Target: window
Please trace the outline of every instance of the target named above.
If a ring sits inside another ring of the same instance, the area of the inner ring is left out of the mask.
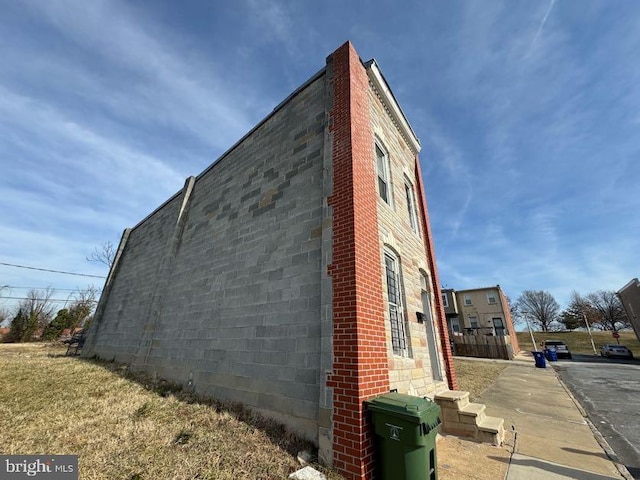
[[[387,297],[391,330],[393,352],[397,355],[407,355],[407,344],[402,303],[401,286],[399,280],[399,263],[396,257],[390,253],[385,253],[385,267],[387,287]]]
[[[405,191],[407,203],[408,212],[409,220],[411,228],[414,232],[418,234],[419,232],[418,224],[415,205],[413,185],[405,177]]]
[[[448,298],[448,297],[446,293],[442,293],[442,297],[443,305],[445,308],[449,307]]]
[[[459,334],[461,333],[460,328],[459,317],[455,317],[450,319],[450,329],[452,334]]]
[[[468,319],[469,319],[470,327],[473,329],[477,329],[478,327],[478,322],[477,317],[473,316],[469,316]]]
[[[375,146],[379,192],[380,198],[390,205],[391,204],[390,199],[389,176],[388,167],[388,161],[387,156],[383,150],[376,144]]]
[[[465,294],[464,297],[464,304],[467,305],[472,305],[472,303],[471,298],[469,294]]]
[[[488,304],[495,304],[497,303],[496,300],[495,292],[488,292],[487,295]]]
[[[496,337],[497,336],[503,336],[505,335],[505,331],[503,319],[499,317],[495,317],[491,319],[494,327]]]

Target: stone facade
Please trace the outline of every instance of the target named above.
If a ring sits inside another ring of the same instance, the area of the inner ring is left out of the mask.
[[[325,67],[301,87],[203,173],[186,181],[183,189],[135,227],[125,231],[96,312],[83,354],[119,361],[221,399],[239,401],[281,422],[317,444],[322,462],[333,465],[348,478],[370,478],[375,464],[370,422],[362,401],[393,389],[415,395],[433,395],[456,386],[418,158],[419,143],[374,62],[363,63],[349,42],[328,57]],[[376,148],[383,148],[388,162],[387,202],[381,198]],[[396,348],[398,327],[403,331],[403,348]]]

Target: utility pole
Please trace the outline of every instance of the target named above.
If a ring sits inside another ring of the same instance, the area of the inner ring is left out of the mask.
[[[597,355],[597,351],[594,343],[589,324],[587,320],[586,314],[583,311],[582,313],[583,317],[590,339],[593,350],[594,355]]]
[[[528,311],[524,311],[522,312],[526,322],[528,330],[530,334],[533,345],[534,351],[538,352],[537,346],[534,338],[533,333],[528,320]]]

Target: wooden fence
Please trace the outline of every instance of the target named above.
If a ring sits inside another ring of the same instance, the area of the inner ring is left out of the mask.
[[[471,335],[450,335],[453,345],[454,355],[474,357],[503,359],[512,360],[514,356],[510,336]]]

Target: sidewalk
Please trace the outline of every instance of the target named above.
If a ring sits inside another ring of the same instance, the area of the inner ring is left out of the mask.
[[[477,446],[445,436],[438,444],[439,473],[442,478],[505,478],[509,480],[565,479],[571,478],[588,480],[633,479],[623,467],[617,467],[608,456],[604,447],[599,443],[581,409],[560,381],[551,367],[545,369],[535,368],[533,358],[527,355],[519,355],[499,376],[495,383],[474,401],[486,404],[486,414],[504,418],[507,434],[504,447]]]

